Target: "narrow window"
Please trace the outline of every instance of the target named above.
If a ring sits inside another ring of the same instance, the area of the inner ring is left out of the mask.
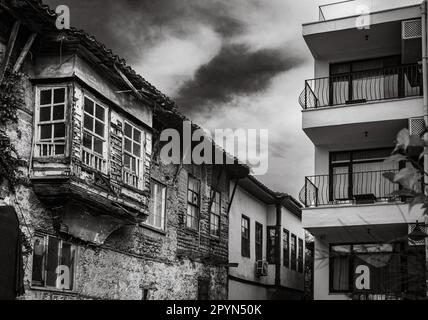
[[[330,269],[330,292],[346,292],[350,291],[351,287],[350,278],[351,256],[352,251],[350,245],[337,245],[335,246],[331,246],[330,251],[330,259],[329,263]]]
[[[262,260],[263,255],[262,251],[263,245],[263,225],[257,222],[256,221],[255,228],[255,250],[256,260]]]
[[[303,265],[304,261],[303,256],[303,240],[299,238],[298,241],[298,272],[303,273]]]
[[[296,235],[292,234],[291,234],[291,268],[292,270],[296,270],[297,256],[296,258],[297,252],[297,244]]]
[[[140,181],[143,175],[142,142],[142,131],[138,129],[134,126],[127,122],[125,122],[124,127],[124,169],[123,178],[125,183],[134,187],[138,189],[141,185]]]
[[[32,277],[32,285],[38,287],[42,287],[69,290],[73,290],[75,257],[76,251],[75,246],[51,236],[35,236],[34,241]]]
[[[277,236],[276,227],[272,226],[268,227],[267,228],[267,262],[270,264],[275,264],[276,262],[276,240]]]
[[[248,217],[244,216],[242,216],[241,221],[241,255],[244,257],[250,257],[250,221]]]
[[[187,196],[188,198],[188,202],[186,218],[186,227],[197,230],[198,228],[199,217],[200,195],[200,182],[196,179],[189,175],[188,178],[188,192]]]
[[[105,163],[104,154],[106,146],[106,108],[97,103],[85,95],[84,100],[83,124],[82,161],[85,165],[97,170],[104,172],[105,170]]]
[[[205,279],[198,279],[198,300],[209,300],[209,280]]]
[[[288,268],[290,267],[290,246],[289,239],[290,239],[289,235],[289,231],[285,229],[283,229],[283,265]]]
[[[151,189],[150,214],[147,219],[146,224],[161,230],[165,230],[165,225],[166,203],[166,186],[152,179],[151,184]]]
[[[215,190],[214,194],[214,198],[211,206],[210,217],[210,234],[213,236],[219,237],[220,235],[220,230],[221,210],[221,196],[219,192]]]
[[[39,88],[36,103],[37,134],[36,155],[40,157],[60,156],[65,154],[66,128],[65,120],[66,110],[66,88]]]

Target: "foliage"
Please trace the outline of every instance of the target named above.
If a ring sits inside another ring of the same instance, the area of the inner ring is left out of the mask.
[[[5,77],[0,85],[0,183],[2,183],[6,180],[9,184],[9,188],[12,192],[14,186],[18,184],[20,171],[19,170],[19,166],[23,165],[23,161],[19,157],[6,131],[6,125],[17,123],[18,119],[17,113],[17,109],[24,105],[22,82],[23,74],[21,73],[6,73]]]
[[[391,156],[384,161],[387,163],[405,163],[406,165],[397,172],[387,172],[383,174],[384,177],[393,183],[399,184],[401,186],[400,190],[394,191],[391,196],[411,198],[409,205],[410,209],[417,204],[422,204],[422,209],[424,210],[424,214],[428,214],[428,198],[425,194],[427,186],[424,181],[424,176],[428,177],[428,173],[424,169],[424,164],[423,166],[424,157],[428,152],[428,140],[426,140],[420,136],[410,134],[408,129],[403,129],[397,134],[396,146]]]

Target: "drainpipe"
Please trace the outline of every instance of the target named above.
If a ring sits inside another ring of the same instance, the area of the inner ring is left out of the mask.
[[[427,0],[424,0],[421,5],[421,13],[422,35],[422,65],[423,87],[423,113],[424,117],[425,127],[428,128],[428,75],[427,64],[428,60],[427,55]],[[425,153],[424,160],[424,169],[426,170],[428,167],[428,155]],[[425,243],[427,258],[428,256],[428,240],[427,238]],[[426,185],[428,182],[428,177],[424,174],[424,181]],[[428,139],[428,134],[425,132],[425,139]],[[428,288],[428,279],[426,279],[427,283]],[[426,222],[428,217],[425,217]],[[424,190],[426,195],[428,193]]]

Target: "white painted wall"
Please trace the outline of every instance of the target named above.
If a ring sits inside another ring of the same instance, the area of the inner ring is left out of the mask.
[[[263,287],[239,282],[233,280],[229,280],[229,294],[228,298],[231,300],[267,300],[267,289]]]

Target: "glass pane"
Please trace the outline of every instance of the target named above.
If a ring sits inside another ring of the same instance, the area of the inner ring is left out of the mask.
[[[51,139],[52,137],[52,125],[41,125],[40,128],[40,139]]]
[[[44,258],[45,252],[44,239],[41,237],[35,237],[34,244],[33,253],[33,257],[32,280],[32,285],[40,286],[44,286]]]
[[[138,157],[140,157],[140,145],[136,143],[133,144],[134,146],[133,154]]]
[[[41,90],[40,93],[40,105],[52,104],[52,93],[51,89],[47,90]]]
[[[94,151],[100,154],[104,153],[103,152],[103,144],[102,140],[99,139],[95,137],[93,138],[94,140]]]
[[[98,118],[98,119],[103,121],[104,123],[105,119],[105,109],[99,105],[96,105],[96,118]]]
[[[131,140],[125,138],[125,143],[124,147],[125,151],[130,152],[131,154],[132,150],[132,145]]]
[[[92,131],[93,131],[93,118],[85,114],[84,117],[84,127],[89,130]]]
[[[68,243],[63,242],[62,249],[61,261],[61,265],[67,266],[69,270],[69,274],[70,278],[68,280],[69,287],[67,288],[72,291],[74,264],[74,251],[72,245]]]
[[[104,124],[97,120],[95,122],[95,133],[99,135],[100,136],[104,137]]]
[[[141,139],[141,132],[138,130],[134,128],[134,139],[133,137],[134,141],[135,141],[139,143],[140,143]]]
[[[63,123],[59,124],[55,124],[54,127],[54,138],[64,138],[65,136],[65,124]]]
[[[92,136],[88,135],[90,134],[84,133],[83,138],[83,146],[91,150],[92,150]]]
[[[331,264],[332,272],[332,289],[338,291],[349,290],[349,258],[345,256],[337,256],[332,258],[332,266]]]
[[[55,155],[59,155],[64,154],[64,149],[65,151],[64,145],[56,145],[55,148]]]
[[[50,121],[51,115],[51,107],[44,107],[40,108],[40,121]]]
[[[54,103],[61,103],[65,102],[65,88],[61,88],[59,89],[55,89],[54,92]]]
[[[129,155],[125,154],[124,157],[124,166],[129,169],[130,169],[130,167],[131,159]]]
[[[54,287],[56,286],[56,269],[58,265],[58,260],[59,240],[53,237],[49,237],[48,249],[47,264],[46,266],[47,274],[46,284],[49,286]]]
[[[63,105],[53,106],[53,120],[63,120],[64,118],[64,112],[65,106]]]
[[[84,108],[84,110],[88,113],[92,115],[94,114],[94,105],[93,101],[92,101],[85,97]]]
[[[127,123],[125,123],[125,131],[124,129],[125,136],[126,136],[132,139],[132,127]]]
[[[132,166],[131,168],[132,172],[136,172],[136,159],[133,157],[131,157],[131,166]]]

